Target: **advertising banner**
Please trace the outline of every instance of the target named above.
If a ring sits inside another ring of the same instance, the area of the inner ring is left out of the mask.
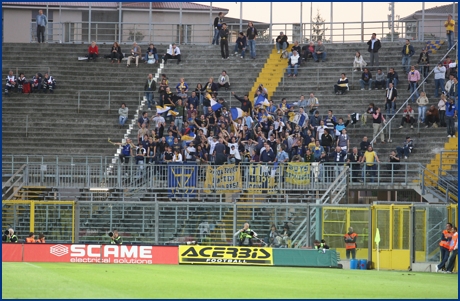
[[[21,262],[22,260],[22,244],[18,243],[2,243],[2,262]]]
[[[299,185],[305,185],[310,184],[310,168],[311,164],[309,163],[288,163],[286,168],[285,177],[286,182],[289,183]]]
[[[231,193],[235,191],[235,189],[240,189],[242,183],[241,179],[240,166],[233,164],[218,166],[208,166],[207,168],[206,177],[204,185],[205,191],[207,193],[211,193],[211,189],[215,189],[219,190],[219,193]]]
[[[176,246],[166,247],[158,246],[99,245],[71,244],[24,244],[23,259],[24,262],[69,262],[92,263],[116,263],[139,264],[178,264],[178,251]]]
[[[205,264],[254,265],[273,265],[273,253],[272,248],[242,247],[207,246],[189,246],[181,245],[179,248],[179,264]]]

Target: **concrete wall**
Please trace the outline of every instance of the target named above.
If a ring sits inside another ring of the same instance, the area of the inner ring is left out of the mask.
[[[4,19],[3,22],[3,32],[4,36],[3,38],[3,42],[12,43],[29,43],[31,38],[30,34],[31,14],[31,10],[4,9],[3,14]]]

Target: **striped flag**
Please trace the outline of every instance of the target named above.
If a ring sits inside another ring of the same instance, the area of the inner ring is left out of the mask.
[[[179,115],[179,113],[172,110],[169,110],[168,114],[166,115],[169,116],[175,116]]]
[[[222,105],[218,103],[211,98],[210,101],[212,110],[215,111],[216,111],[222,107]]]
[[[255,106],[260,105],[269,106],[270,104],[267,98],[263,95],[259,95],[255,103]]]
[[[172,108],[166,106],[164,107],[160,106],[156,106],[157,112],[159,114],[166,112]]]
[[[243,117],[243,111],[239,108],[231,108],[230,111],[232,118],[232,120],[235,120],[239,118]]]

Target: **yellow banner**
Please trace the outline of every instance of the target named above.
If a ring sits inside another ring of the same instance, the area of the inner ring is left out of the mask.
[[[219,193],[231,193],[235,191],[235,189],[241,189],[241,176],[240,169],[239,165],[231,164],[217,167],[209,165],[207,168],[206,177],[204,185],[204,191],[207,193],[211,193],[211,189],[217,189]]]
[[[305,185],[310,184],[310,170],[311,164],[309,163],[288,163],[285,173],[285,179],[287,183],[289,183],[299,185]]]
[[[272,248],[242,247],[205,246],[197,246],[179,245],[179,264],[231,264],[254,265],[273,265],[273,255]]]
[[[279,174],[283,169],[279,166],[258,164],[253,164],[247,167],[247,171],[248,191],[254,193],[267,193],[272,194],[276,192],[277,182],[275,179],[280,179]]]

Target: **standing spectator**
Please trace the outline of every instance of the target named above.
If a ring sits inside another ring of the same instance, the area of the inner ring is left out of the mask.
[[[363,91],[366,84],[368,86],[368,90],[372,90],[372,74],[370,73],[368,68],[364,68],[364,72],[362,73],[361,78],[359,81],[361,89]]]
[[[153,74],[149,73],[148,77],[144,86],[145,95],[147,100],[148,108],[148,110],[151,110],[152,107],[155,103],[153,99],[154,96],[153,91],[156,91],[156,82],[153,78]]]
[[[219,78],[218,87],[220,88],[224,87],[226,91],[230,88],[230,84],[229,77],[224,69],[221,74],[220,76],[219,74]]]
[[[458,96],[458,79],[455,75],[453,78],[453,82],[448,93],[449,98],[451,98],[456,99]]]
[[[341,77],[334,86],[334,91],[336,95],[341,95],[348,91],[348,78],[347,78],[345,73],[341,73]]]
[[[389,87],[386,92],[386,100],[385,107],[387,115],[387,118],[392,118],[390,117],[390,108],[391,110],[391,115],[392,117],[395,113],[396,106],[397,90],[394,88],[392,82],[391,84],[390,82]]]
[[[38,43],[44,43],[45,41],[45,26],[47,25],[48,21],[46,15],[43,14],[43,10],[39,10],[39,14],[36,16],[37,34],[37,39]]]
[[[129,67],[132,59],[134,58],[135,59],[136,67],[138,67],[139,59],[141,57],[142,53],[141,47],[135,42],[134,41],[133,46],[131,49],[131,54],[127,59],[127,67]]]
[[[441,236],[441,240],[439,244],[440,246],[441,259],[441,263],[436,266],[436,272],[440,271],[439,270],[444,268],[449,256],[450,245],[450,241],[452,240],[453,233],[452,228],[452,224],[447,222],[445,230],[443,230]]]
[[[381,143],[385,143],[384,135],[384,131],[382,130],[384,122],[385,123],[386,122],[385,119],[380,111],[380,108],[376,108],[375,112],[372,114],[373,118],[373,136],[376,137],[380,130],[380,135]]]
[[[446,103],[446,98],[445,94],[441,94],[441,98],[438,103],[438,108],[440,124],[441,127],[446,127],[445,115],[446,111],[446,107],[447,101]]]
[[[399,128],[402,129],[404,125],[404,123],[410,123],[412,130],[414,127],[415,120],[414,117],[414,111],[409,104],[408,104],[406,108],[403,112],[403,115],[400,126]]]
[[[419,94],[417,90],[418,84],[419,79],[420,81],[420,74],[418,70],[417,71],[413,65],[412,64],[410,72],[408,74],[409,87],[410,89],[412,104],[415,100],[415,99],[419,97]]]
[[[366,136],[365,135],[360,143],[360,150],[363,152],[365,152],[368,148],[369,145],[371,145],[369,141],[368,142],[368,137]]]
[[[340,135],[338,135],[337,140],[337,146],[339,146],[342,150],[347,151],[349,148],[350,138],[347,133],[347,131],[344,127],[342,130]]]
[[[450,75],[451,68],[450,68],[452,63],[454,63],[450,57],[451,56],[446,56],[445,60],[443,62],[444,67],[445,65],[446,71],[446,76],[449,77]]]
[[[226,23],[223,23],[219,33],[220,39],[221,53],[222,59],[228,59],[229,57],[229,50],[228,45],[229,31]]]
[[[368,170],[369,172],[369,176],[370,180],[369,181],[373,183],[375,181],[376,173],[376,167],[375,161],[379,163],[380,163],[379,159],[376,153],[371,145],[369,145],[366,152],[364,154],[362,158],[361,163],[366,163],[364,166],[364,174],[365,176]]]
[[[156,47],[151,43],[147,49],[145,57],[145,62],[148,63],[153,64],[156,62],[158,62],[158,55]],[[153,59],[152,57],[153,55]]]
[[[315,97],[314,93],[310,93],[310,97],[307,100],[307,104],[309,111],[310,115],[312,115],[312,116],[316,113],[319,106],[319,102],[318,98]]]
[[[176,46],[175,42],[174,44],[170,44],[166,54],[163,57],[164,64],[166,64],[168,59],[175,59],[177,60],[177,64],[180,64],[181,60],[181,55],[180,48]]]
[[[247,45],[247,39],[243,32],[239,32],[238,38],[237,38],[234,50],[236,56],[240,50],[241,54],[241,58],[243,59],[245,56],[245,52]]]
[[[139,117],[137,122],[138,128],[138,129],[142,128],[142,124],[144,124],[145,123],[147,128],[150,128],[149,117],[148,119],[148,114],[147,112],[143,112],[141,116]]]
[[[119,123],[121,129],[124,125],[128,117],[128,108],[125,103],[122,103],[121,106],[118,111],[119,117]]]
[[[254,26],[253,22],[249,21],[248,24],[247,34],[246,34],[248,41],[248,46],[249,44],[251,58],[254,59],[256,58],[256,45],[255,41],[258,34],[257,30]]]
[[[398,81],[399,83],[399,78],[397,72],[393,69],[395,68],[390,68],[388,73],[387,76],[387,89],[388,87],[390,82],[393,83],[394,88],[396,89],[397,87]]]
[[[212,41],[212,45],[219,45],[219,34],[222,27],[224,14],[225,13],[219,12],[218,16],[214,19],[213,28],[214,26],[214,36]]]
[[[350,166],[352,173],[352,182],[357,182],[361,179],[359,179],[360,163],[362,159],[362,154],[359,152],[357,147],[353,147],[352,151],[348,156],[347,162]]]
[[[329,162],[332,162],[336,163],[332,165],[331,171],[332,175],[331,175],[333,179],[338,177],[340,173],[343,170],[345,161],[346,161],[347,156],[347,152],[346,151],[341,149],[340,146],[336,146],[333,151],[330,152],[329,157]]]
[[[370,40],[367,42],[368,48],[368,52],[370,52],[370,66],[374,67],[375,66],[379,66],[379,56],[378,52],[381,47],[381,43],[379,39],[377,39],[376,34],[377,33],[373,33]]]
[[[382,90],[386,88],[386,78],[384,73],[383,73],[381,68],[378,68],[377,73],[375,77],[375,81],[374,86],[377,91],[380,87]]]
[[[280,34],[276,39],[276,47],[278,55],[280,52],[281,47],[283,51],[284,52],[288,46],[287,37],[283,32],[280,32]]]
[[[14,89],[16,93],[17,91],[17,79],[12,70],[10,70],[6,78],[5,95],[8,96],[9,96],[9,92],[10,92]]]
[[[313,53],[313,58],[315,62],[319,62],[319,57],[321,57],[322,62],[325,62],[326,60],[326,55],[327,55],[325,47],[320,39],[317,43],[317,47],[316,45],[315,50]]]
[[[457,118],[457,109],[454,103],[454,99],[450,98],[448,103],[446,105],[446,111],[445,115],[446,117],[447,129],[448,137],[455,137],[455,118]]]
[[[42,81],[42,86],[44,94],[45,92],[46,94],[49,89],[50,93],[53,93],[55,88],[56,88],[56,80],[51,76],[47,73],[46,72]]]
[[[435,88],[434,96],[437,97],[439,97],[439,89],[441,89],[441,92],[444,92],[444,88],[445,84],[444,83],[446,71],[446,69],[442,64],[440,61],[437,66],[434,68]]]
[[[300,57],[296,50],[294,50],[293,53],[293,55],[289,58],[287,71],[288,75],[288,77],[296,77],[298,73],[298,67],[300,64]],[[292,69],[294,69],[293,72],[295,73],[292,73]]]
[[[415,51],[412,45],[410,45],[410,40],[408,39],[407,38],[405,44],[403,47],[401,51],[402,55],[402,63],[403,69],[407,74],[409,71],[409,66],[411,66],[411,58],[415,53]]]
[[[387,164],[387,169],[391,171],[392,173],[396,170],[400,169],[401,166],[398,164],[396,163],[400,163],[400,157],[395,151],[391,151],[389,158],[389,164]]]
[[[234,92],[230,93],[239,101],[241,102],[241,110],[246,113],[249,113],[252,108],[252,104],[250,100],[248,99],[248,95],[246,94],[242,97],[244,98],[238,97]]]
[[[122,57],[123,59],[123,54],[121,50],[121,48],[117,42],[114,42],[112,46],[111,51],[110,57],[111,59],[111,63],[113,63],[115,59],[119,62],[117,63],[121,63]]]
[[[274,162],[276,157],[274,152],[271,148],[268,142],[264,142],[264,147],[261,148],[260,153],[260,161],[266,163],[270,163]]]
[[[400,158],[402,158],[404,154],[404,159],[407,159],[409,155],[413,148],[413,140],[408,136],[404,142],[403,145],[403,147],[398,146],[396,149],[397,153]]]
[[[431,105],[429,109],[427,110],[426,115],[425,122],[426,126],[424,127],[429,128],[432,124],[434,128],[438,127],[437,123],[439,122],[439,112],[435,105]]]
[[[421,123],[425,123],[425,118],[428,102],[429,104],[429,101],[427,97],[425,92],[421,92],[416,102],[418,106],[418,122]]]
[[[425,46],[420,54],[418,59],[417,64],[420,65],[420,72],[426,80],[429,72],[430,61],[429,63],[429,55],[427,51],[428,50]]]
[[[352,259],[356,259],[356,247],[357,247],[356,243],[357,237],[358,235],[354,232],[352,227],[349,227],[348,230],[348,234],[347,232],[344,236],[344,240],[346,249],[346,258],[349,259],[350,259],[350,254]]]
[[[447,262],[445,266],[446,266],[446,273],[452,273],[455,263],[458,252],[458,231],[457,227],[453,227],[453,233],[452,238],[450,244],[450,249],[449,247],[450,254]]]
[[[98,47],[95,41],[92,41],[91,45],[88,48],[88,58],[87,62],[89,62],[89,60],[93,60],[94,63],[98,57],[99,53]]]
[[[358,69],[359,66],[361,73],[363,70],[363,66],[364,68],[367,64],[364,60],[362,56],[358,50],[355,54],[353,65],[354,71],[355,73]]]
[[[445,21],[444,25],[446,28],[446,33],[448,41],[448,46],[449,51],[453,46],[454,42],[454,34],[455,22],[452,18],[452,16],[450,13],[447,18],[447,21]]]
[[[447,77],[450,79],[446,81],[444,89],[445,93],[445,94],[449,94],[451,88],[454,83],[454,76],[455,78],[454,74],[451,74]]]
[[[196,108],[198,108],[200,104],[200,102],[196,92],[194,90],[188,98],[186,104],[187,108],[189,111],[192,110],[197,114]],[[189,117],[189,113],[187,111],[187,113]],[[190,116],[191,114],[193,112],[190,112]]]

